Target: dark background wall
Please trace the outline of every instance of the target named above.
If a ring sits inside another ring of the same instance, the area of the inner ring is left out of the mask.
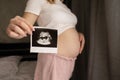
[[[27,0],[0,0],[0,43],[12,43],[21,42],[25,42],[29,40],[29,39],[15,40],[10,38],[6,35],[5,31],[10,19],[17,15],[22,15],[23,12],[25,7],[25,4]]]

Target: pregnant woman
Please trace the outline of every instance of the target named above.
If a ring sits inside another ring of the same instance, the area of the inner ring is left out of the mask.
[[[23,17],[17,16],[11,19],[7,29],[7,34],[12,38],[19,39],[23,38],[27,36],[27,34],[31,35],[34,30],[33,26],[36,21],[37,21],[38,25],[43,27],[56,29],[59,31],[58,36],[58,41],[57,46],[58,44],[58,50],[56,54],[47,53],[43,54],[44,53],[39,53],[38,56],[37,64],[34,77],[34,80],[69,80],[71,76],[73,71],[76,58],[81,51],[82,51],[84,44],[84,36],[76,31],[75,27],[77,23],[77,19],[76,17],[66,5],[60,0],[28,0]]]

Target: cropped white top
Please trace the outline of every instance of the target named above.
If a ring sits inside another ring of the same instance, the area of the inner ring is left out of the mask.
[[[58,34],[59,34],[70,28],[75,27],[77,23],[77,19],[76,17],[71,11],[68,7],[59,0],[56,0],[55,4],[51,4],[48,2],[46,1],[48,0],[28,0],[26,7],[25,12],[29,12],[35,14],[39,16],[37,20],[38,25],[44,27],[52,28],[54,29],[58,29]]]

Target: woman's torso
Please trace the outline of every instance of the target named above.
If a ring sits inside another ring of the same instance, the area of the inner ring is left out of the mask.
[[[44,5],[43,4],[42,10],[39,17],[37,21],[39,25],[43,27],[54,28],[60,30],[59,33],[60,31],[58,39],[58,54],[64,56],[71,57],[75,56],[74,57],[79,53],[79,46],[80,46],[78,33],[75,29],[75,25],[77,24],[77,19],[75,15],[70,11],[71,10],[67,8],[63,3],[58,0],[55,4],[51,4],[47,3]],[[63,24],[63,28],[62,26]]]

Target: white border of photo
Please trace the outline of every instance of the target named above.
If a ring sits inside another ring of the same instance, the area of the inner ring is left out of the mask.
[[[32,34],[30,37],[30,53],[51,53],[56,54],[57,53],[57,49],[59,48],[55,47],[42,47],[32,46]],[[44,29],[57,30],[57,41],[58,39],[58,30],[56,29],[49,28],[37,26],[34,26],[35,29]]]

